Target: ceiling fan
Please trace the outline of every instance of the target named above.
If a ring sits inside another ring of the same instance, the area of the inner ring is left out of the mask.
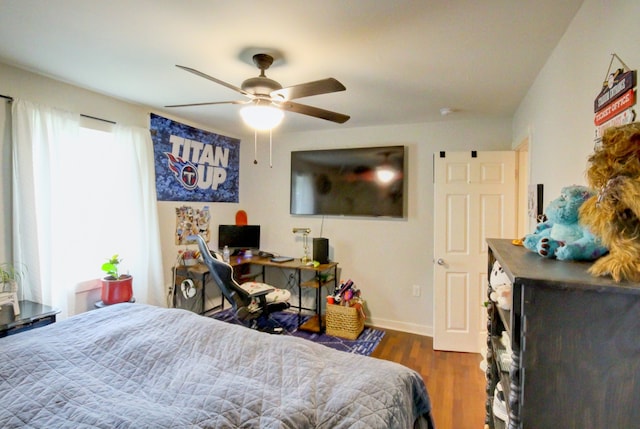
[[[185,66],[175,65],[184,70],[229,88],[245,96],[249,100],[224,101],[172,105],[164,106],[168,108],[211,105],[220,104],[239,104],[275,107],[279,109],[319,118],[338,123],[343,123],[350,119],[350,116],[335,112],[291,101],[295,99],[347,90],[338,80],[331,78],[300,84],[283,88],[281,84],[265,76],[265,72],[272,64],[274,59],[270,54],[258,53],[251,58],[260,71],[260,76],[247,79],[242,83],[240,88],[199,71]]]

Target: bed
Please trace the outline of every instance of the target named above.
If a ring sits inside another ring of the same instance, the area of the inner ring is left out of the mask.
[[[414,371],[395,363],[338,351],[296,337],[267,334],[197,315],[186,310],[161,308],[140,304],[118,304],[78,315],[54,324],[0,339],[0,428],[255,428],[397,428],[430,427],[430,399],[421,376]]]

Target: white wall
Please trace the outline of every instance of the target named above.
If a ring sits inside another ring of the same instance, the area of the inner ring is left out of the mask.
[[[343,278],[352,278],[362,289],[370,311],[370,320],[383,326],[430,334],[432,325],[432,155],[435,151],[470,149],[483,150],[504,149],[530,135],[530,182],[545,184],[545,204],[557,196],[562,186],[584,182],[586,159],[593,147],[593,101],[605,76],[611,53],[615,52],[634,70],[640,65],[640,27],[636,24],[640,11],[640,2],[636,0],[586,0],[569,28],[537,78],[513,119],[501,118],[355,129],[282,135],[274,134],[274,167],[268,167],[268,142],[263,135],[259,147],[259,165],[253,166],[253,136],[234,135],[235,130],[217,131],[230,136],[243,138],[241,152],[240,202],[236,204],[211,204],[214,225],[233,222],[235,213],[239,208],[248,211],[249,221],[263,225],[263,248],[298,256],[302,245],[291,232],[292,226],[309,226],[316,235],[321,228],[321,217],[292,217],[288,212],[289,154],[290,150],[394,144],[405,144],[409,149],[409,210],[406,220],[386,220],[328,217],[324,219],[324,235],[330,239],[330,256],[341,264]],[[149,109],[137,106],[0,64],[0,93],[132,125],[147,126]],[[159,207],[166,278],[170,279],[170,268],[175,258],[176,248],[172,241],[175,220],[173,210],[180,204],[160,202]],[[6,142],[3,138],[0,162],[2,169],[0,232],[5,235],[10,212],[8,205],[9,185],[6,174],[9,164]],[[423,295],[418,299],[411,297],[410,288],[413,283],[423,286]],[[0,137],[8,133],[0,120]],[[8,255],[0,246],[0,260]],[[5,247],[7,237],[1,237]]]
[[[294,256],[301,256],[302,243],[291,231],[292,226],[312,227],[312,236],[320,234],[322,217],[294,217],[289,214],[289,173],[290,151],[302,149],[402,144],[408,146],[408,216],[402,220],[325,217],[323,235],[330,239],[330,257],[339,262],[343,278],[352,278],[362,290],[368,305],[369,321],[382,326],[430,335],[432,331],[432,255],[433,249],[432,234],[432,154],[441,150],[502,150],[509,147],[511,142],[510,118],[494,118],[459,121],[449,119],[439,123],[404,125],[282,135],[274,133],[273,169],[269,167],[268,138],[264,135],[259,136],[258,166],[253,164],[253,136],[234,135],[233,131],[210,130],[242,139],[241,150],[240,198],[238,204],[210,203],[214,232],[211,245],[218,244],[214,228],[220,223],[233,223],[236,210],[247,210],[250,223],[262,224],[262,248]],[[0,64],[0,94],[17,97],[130,125],[148,126],[149,108],[128,103],[8,66]],[[175,209],[181,203],[159,202],[158,206],[166,281],[170,281],[177,248],[173,242],[175,223]],[[3,200],[9,191],[9,181],[3,178],[2,187],[3,206],[0,227],[5,228],[11,208]],[[414,283],[423,287],[421,298],[411,296],[411,287]],[[268,279],[275,282],[284,281],[285,277],[276,273]],[[11,163],[4,155],[0,160],[4,168]],[[0,124],[0,136],[7,131]],[[190,204],[199,208],[205,204]]]
[[[638,44],[640,33],[638,22],[640,15],[640,0],[585,0],[565,34],[535,81],[514,117],[513,126],[514,142],[520,142],[519,136],[527,135],[530,126],[531,131],[530,154],[531,169],[530,173],[531,183],[541,183],[545,185],[544,194],[545,205],[558,196],[562,187],[574,184],[586,184],[585,173],[587,166],[587,158],[592,151],[595,127],[594,122],[593,102],[600,90],[608,68],[612,53],[616,53],[632,70],[640,68],[640,51]],[[620,63],[614,60],[614,67],[620,67]]]
[[[433,178],[432,154],[441,150],[507,150],[511,142],[509,118],[495,118],[425,124],[362,128],[346,128],[341,130],[273,135],[273,167],[269,167],[268,135],[258,135],[258,164],[254,166],[254,136],[242,139],[241,147],[239,204],[210,204],[213,230],[211,246],[217,246],[216,224],[234,223],[236,210],[244,209],[248,214],[249,223],[261,225],[261,249],[296,257],[302,256],[302,238],[292,233],[292,227],[311,227],[311,237],[320,235],[329,238],[331,260],[338,261],[342,279],[351,278],[362,291],[367,305],[370,324],[432,336],[433,256]],[[293,216],[289,214],[290,151],[297,150],[341,147],[406,145],[408,149],[408,211],[406,220],[328,216]],[[164,226],[162,234],[165,268],[174,263],[176,247],[172,242],[175,219],[174,209],[181,203],[159,202],[160,223]],[[286,284],[288,272],[270,271],[268,281],[279,286]],[[418,299],[411,295],[411,285],[422,285],[422,294]],[[206,204],[187,204],[199,208]],[[169,268],[167,279],[171,278]]]
[[[17,98],[23,98],[36,103],[40,103],[55,107],[72,112],[76,112],[109,120],[128,125],[148,126],[148,109],[142,106],[128,103],[52,79],[41,76],[0,63],[0,94]]]
[[[268,140],[263,136],[257,166],[253,166],[253,141],[243,141],[240,207],[247,211],[250,223],[262,224],[263,248],[292,256],[302,256],[302,243],[290,230],[295,226],[312,228],[311,236],[319,236],[322,225],[322,216],[293,216],[289,214],[289,191],[290,151],[295,150],[358,146],[405,145],[408,149],[408,211],[406,219],[396,220],[329,216],[324,218],[323,235],[329,239],[331,259],[338,262],[344,280],[351,278],[361,290],[367,303],[371,324],[428,335],[432,335],[433,257],[433,154],[438,151],[475,150],[507,150],[511,142],[510,119],[503,118],[364,128],[349,128],[333,131],[311,132],[282,135],[274,134],[273,169],[268,166]],[[422,294],[418,299],[411,295],[411,285],[422,285]],[[234,221],[231,216],[224,221]]]

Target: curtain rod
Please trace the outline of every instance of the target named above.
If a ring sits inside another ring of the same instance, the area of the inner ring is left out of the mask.
[[[101,118],[83,114],[80,114],[81,117],[92,119],[108,123],[115,125],[118,124],[114,121],[113,121]]]
[[[80,114],[81,117],[92,119],[116,125],[117,123],[113,121],[97,117],[84,114]],[[4,98],[10,102],[14,101],[14,98],[10,96],[0,94],[0,98]]]

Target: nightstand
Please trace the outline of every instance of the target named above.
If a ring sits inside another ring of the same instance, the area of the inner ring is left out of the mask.
[[[99,301],[98,301],[93,305],[97,308],[103,308],[111,305],[115,305],[119,303],[113,304],[106,304],[101,300]],[[133,297],[128,301],[126,302],[130,303],[135,303],[136,301],[135,297]]]
[[[0,324],[0,338],[48,325],[56,322],[56,316],[61,310],[45,305],[27,300],[19,300],[20,314],[15,316],[14,321],[7,324]]]

